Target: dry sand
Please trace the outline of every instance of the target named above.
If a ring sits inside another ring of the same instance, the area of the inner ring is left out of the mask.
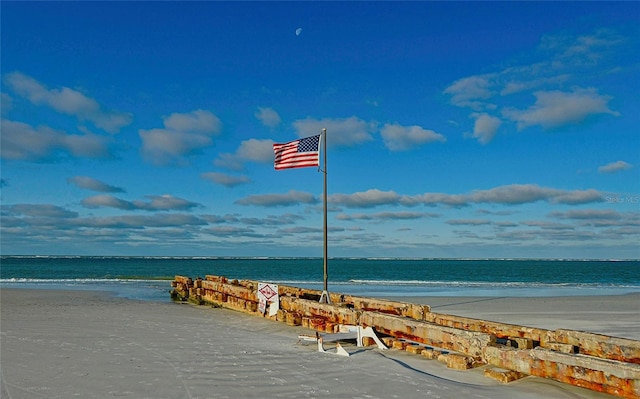
[[[140,398],[371,398],[606,398],[610,396],[530,376],[505,386],[484,377],[481,369],[458,371],[447,369],[444,364],[400,351],[345,346],[352,356],[343,357],[317,352],[315,345],[299,343],[298,336],[312,331],[228,310],[182,304],[133,301],[97,292],[2,289],[1,294],[0,342],[1,398],[106,398],[117,397]],[[639,295],[614,297],[558,298],[406,298],[413,302],[431,304],[435,311],[550,328],[564,327],[579,328],[637,339],[640,328]]]

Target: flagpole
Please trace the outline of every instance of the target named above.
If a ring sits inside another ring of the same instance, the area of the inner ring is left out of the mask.
[[[323,209],[324,213],[323,226],[324,235],[323,246],[323,260],[324,280],[323,291],[320,299],[320,303],[331,303],[330,297],[328,291],[328,244],[327,240],[328,236],[327,229],[327,169],[326,134],[327,132],[325,127],[322,130],[323,138],[322,136],[323,148],[324,179],[323,202]]]

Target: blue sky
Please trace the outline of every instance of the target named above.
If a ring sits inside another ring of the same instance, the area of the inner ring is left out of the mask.
[[[329,255],[358,257],[567,258],[640,258],[640,5],[636,2],[404,2],[6,2],[2,1],[1,249],[3,254],[210,256],[322,256],[322,174],[314,168],[274,171],[272,145],[328,131]]]

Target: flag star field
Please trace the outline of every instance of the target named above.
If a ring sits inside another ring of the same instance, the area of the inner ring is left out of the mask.
[[[323,257],[323,164],[277,170],[273,146],[327,133],[328,252],[330,257],[639,259],[640,251],[640,2],[29,2],[1,2],[1,31],[0,242],[2,255],[249,256]]]

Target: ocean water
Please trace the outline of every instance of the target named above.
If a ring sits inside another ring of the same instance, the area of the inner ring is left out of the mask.
[[[541,296],[618,295],[640,292],[640,260],[456,259],[391,259],[329,258],[328,263],[328,287],[330,292],[379,297],[416,296],[481,296],[491,297],[514,296],[520,297]],[[323,284],[323,258],[252,258],[230,257],[168,257],[0,256],[0,288],[33,288],[103,290],[112,292],[116,295],[140,300],[169,301],[170,282],[176,274],[194,278],[209,275],[220,275],[230,278],[255,280],[322,290]]]

